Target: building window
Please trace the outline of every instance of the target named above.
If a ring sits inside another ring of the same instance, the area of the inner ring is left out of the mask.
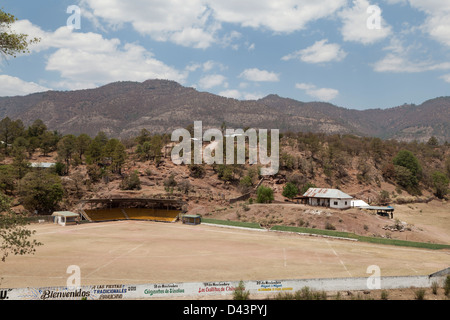
[[[337,201],[336,201],[334,201],[334,205],[336,205],[337,207],[338,203]]]
[[[347,201],[345,201],[345,205],[347,205]]]

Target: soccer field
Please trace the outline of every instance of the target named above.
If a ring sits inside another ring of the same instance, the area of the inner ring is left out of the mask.
[[[362,277],[368,277],[367,268],[372,265],[380,266],[381,276],[427,275],[450,266],[450,251],[421,249],[382,245],[294,234],[212,226],[203,224],[194,226],[177,223],[164,223],[128,220],[111,222],[81,224],[63,227],[52,224],[39,224],[30,226],[36,230],[35,238],[43,244],[34,255],[8,257],[5,263],[0,264],[1,288],[14,288],[56,286],[66,286],[68,277],[67,268],[72,265],[79,266],[81,273],[81,285],[124,284],[256,280]]]

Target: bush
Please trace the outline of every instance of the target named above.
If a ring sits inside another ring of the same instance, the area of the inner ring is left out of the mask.
[[[437,171],[433,173],[432,177],[433,185],[435,189],[435,194],[437,198],[443,199],[448,192],[449,178],[444,174],[441,172]]]
[[[251,177],[247,175],[242,178],[239,183],[242,193],[246,193],[250,191],[253,184]]]
[[[168,178],[164,180],[164,187],[167,189],[172,188],[172,189],[177,186],[177,183],[173,174],[171,174]]]
[[[141,184],[138,173],[139,172],[135,171],[130,175],[128,176],[123,179],[120,185],[120,189],[125,190],[140,190],[141,188]]]
[[[444,285],[444,292],[446,296],[449,296],[450,292],[450,275],[448,275],[445,280]]]
[[[238,287],[236,287],[233,293],[233,299],[236,300],[248,300],[250,295],[249,291],[245,291],[245,286],[243,281],[241,280],[239,283]]]
[[[95,164],[92,164],[87,166],[87,173],[91,181],[92,182],[94,183],[100,181],[101,177],[102,178],[104,171],[99,166]]]
[[[425,300],[425,289],[424,289],[420,288],[422,289],[417,289],[415,292],[415,299],[418,300]]]
[[[190,175],[194,178],[203,178],[206,172],[204,167],[202,165],[196,164],[191,164],[193,165],[189,165]]]
[[[257,202],[260,203],[270,203],[274,200],[273,191],[271,188],[267,187],[261,185],[257,190]]]
[[[282,195],[287,198],[292,199],[297,195],[299,191],[297,187],[297,186],[292,183],[288,182],[284,187],[283,190]]]
[[[435,280],[432,284],[432,293],[435,295],[437,295],[438,288],[438,284]]]
[[[335,226],[333,225],[329,222],[327,222],[325,226],[325,229],[328,230],[336,230]]]

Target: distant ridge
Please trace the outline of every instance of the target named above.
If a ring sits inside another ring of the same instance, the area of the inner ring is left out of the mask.
[[[182,86],[177,82],[165,80],[148,80],[141,83],[128,81],[110,83],[99,88],[73,91],[51,91],[16,97],[0,97],[0,118],[21,119],[27,126],[37,119],[43,120],[49,128],[65,134],[70,133],[74,134],[87,133],[93,136],[102,130],[110,136],[123,137],[135,135],[143,128],[159,133],[170,132],[177,128],[185,127],[197,120],[202,120],[204,128],[219,127],[224,121],[229,127],[238,128],[252,127],[288,131],[321,132],[329,134],[351,134],[409,141],[426,141],[433,135],[441,142],[450,141],[450,97],[440,97],[426,101],[420,105],[405,105],[387,109],[353,110],[321,102],[302,102],[272,94],[258,100],[244,101],[224,97]]]

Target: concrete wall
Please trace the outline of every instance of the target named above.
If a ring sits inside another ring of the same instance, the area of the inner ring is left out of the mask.
[[[142,284],[134,285],[124,284],[110,285],[82,286],[77,288],[63,287],[6,289],[0,289],[0,300],[78,300],[82,298],[95,300],[108,299],[133,299],[183,297],[219,295],[231,295],[240,282],[236,281],[217,281],[219,282]],[[276,280],[244,281],[245,288],[250,294],[286,292],[294,292],[300,290],[305,286],[315,290],[334,291],[382,289],[393,289],[414,287],[419,288],[430,287],[435,280],[442,286],[445,277],[449,271],[439,272],[432,275],[416,276],[378,277],[371,276],[356,278],[334,278],[312,279]]]

